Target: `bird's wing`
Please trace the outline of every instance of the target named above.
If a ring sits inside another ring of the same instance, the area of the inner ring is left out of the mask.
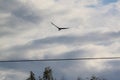
[[[70,29],[68,28],[60,28],[63,29]]]
[[[51,23],[51,24],[58,28],[60,28],[52,22]]]

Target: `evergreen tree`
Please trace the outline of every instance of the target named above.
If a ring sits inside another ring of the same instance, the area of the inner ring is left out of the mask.
[[[42,78],[40,75],[38,79],[35,78],[35,74],[31,71],[30,70],[30,74],[29,78],[25,79],[28,80],[55,80],[57,79],[53,79],[52,70],[50,67],[46,67],[43,73]],[[85,79],[90,80],[106,80],[106,79],[98,77],[93,75],[94,76],[92,76],[89,78],[83,79],[80,77],[77,78],[77,80],[87,80]],[[62,80],[66,80],[64,76],[60,79]]]
[[[30,77],[27,79],[25,80],[36,80],[35,77],[34,73],[31,71],[30,72]]]
[[[39,80],[53,80],[52,69],[49,68],[51,67],[46,67],[43,73],[43,77],[40,77],[39,75]]]
[[[84,80],[82,78],[78,77],[77,80]]]
[[[52,71],[53,70],[49,68],[51,67],[46,67],[44,72],[43,75],[43,80],[53,80]]]
[[[106,80],[106,79],[94,76],[91,76],[90,80]]]

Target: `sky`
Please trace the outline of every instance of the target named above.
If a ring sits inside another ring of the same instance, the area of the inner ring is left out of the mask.
[[[120,57],[120,22],[119,24],[120,18],[120,0],[0,0],[0,56],[0,60],[10,60],[33,59],[42,59],[65,58],[73,58],[92,57],[90,58],[97,57]],[[24,80],[29,77],[29,71],[33,71],[37,75],[42,74],[45,67],[50,66],[53,70],[53,75],[59,80],[64,76],[66,80],[74,80],[78,77],[84,77],[82,78],[88,77],[92,75],[96,75],[105,78],[109,80],[119,80],[120,78],[119,73],[120,75],[120,64],[119,60],[92,60],[88,61],[66,61],[56,62],[58,61],[52,62],[36,62],[14,63],[0,63],[0,76],[1,80]],[[51,23],[52,22],[58,26],[63,27],[67,27],[70,29],[58,31]]]

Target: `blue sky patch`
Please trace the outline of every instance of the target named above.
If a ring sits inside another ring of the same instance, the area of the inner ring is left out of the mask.
[[[108,4],[117,2],[119,0],[102,0],[102,4],[104,5],[108,5]]]

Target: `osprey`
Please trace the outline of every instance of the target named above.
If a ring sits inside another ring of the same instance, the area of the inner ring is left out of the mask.
[[[58,29],[58,31],[59,31],[63,29],[70,29],[68,28],[59,27],[52,22],[50,23]]]

